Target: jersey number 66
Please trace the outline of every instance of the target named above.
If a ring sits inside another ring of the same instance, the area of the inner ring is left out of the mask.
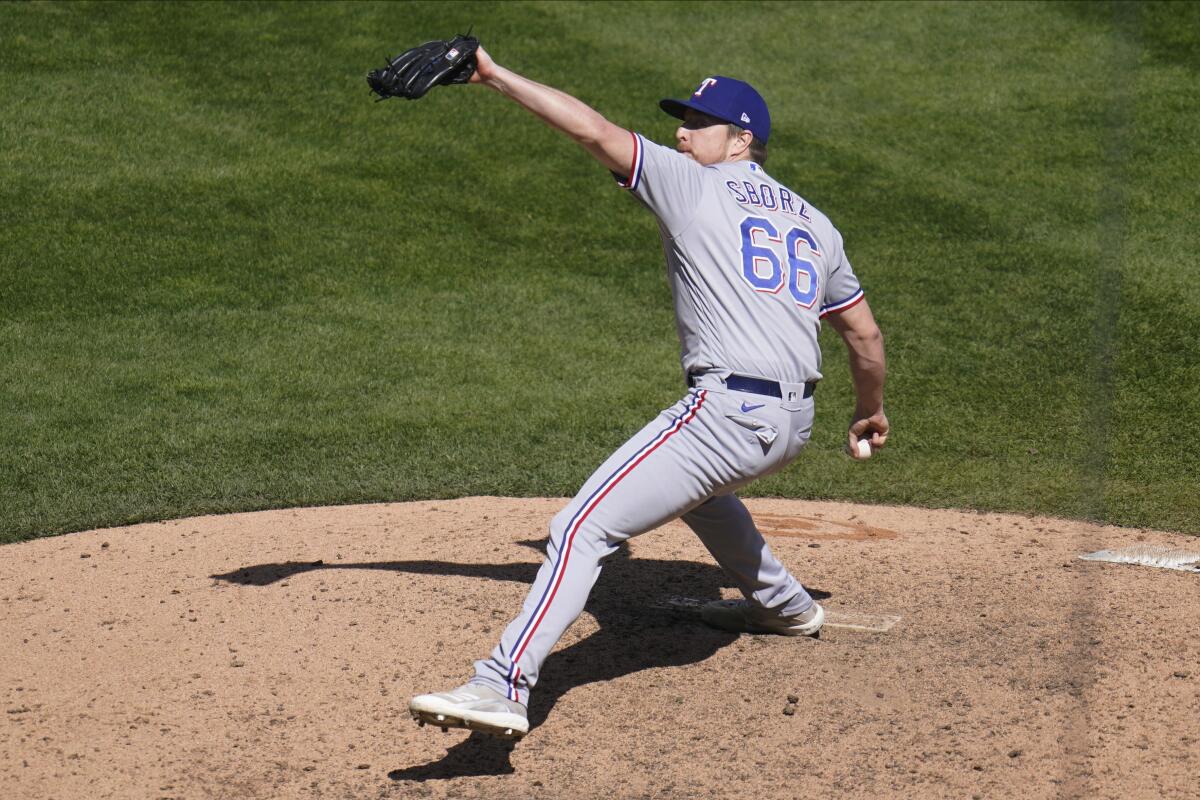
[[[750,216],[740,223],[743,278],[757,291],[775,294],[782,289],[785,282],[795,302],[805,308],[811,308],[818,297],[818,272],[813,262],[800,256],[799,249],[802,243],[813,256],[821,256],[815,241],[810,232],[798,227],[792,227],[782,236],[774,225],[765,218]],[[786,275],[778,252],[781,246],[787,263]]]

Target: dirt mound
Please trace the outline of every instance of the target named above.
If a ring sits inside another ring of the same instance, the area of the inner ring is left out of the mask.
[[[389,797],[766,798],[815,797],[1196,797],[1200,754],[1200,574],[1077,559],[1081,553],[1134,546],[1200,547],[1186,536],[1016,516],[775,500],[748,501],[773,547],[837,620],[816,640],[741,636],[706,629],[694,617],[697,602],[735,594],[691,532],[678,522],[636,540],[609,560],[586,610],[545,665],[530,707],[532,733],[514,747],[464,732],[420,729],[405,714],[410,695],[460,684],[514,614],[539,564],[547,523],[565,500],[473,499],[261,512],[93,531],[0,548],[0,789],[11,798]]]

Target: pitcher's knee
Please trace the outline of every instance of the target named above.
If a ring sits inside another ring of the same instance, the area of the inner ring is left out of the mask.
[[[576,519],[572,508],[568,507],[554,517],[550,524],[550,535],[546,553],[552,560],[557,558],[560,551],[564,545],[571,548],[572,553],[584,554],[587,558],[601,559],[613,553],[621,543],[629,538],[626,534],[606,530],[590,520]]]
[[[557,558],[560,548],[564,541],[566,529],[570,521],[569,507],[555,515],[549,526],[549,535],[546,550],[547,556],[552,560]]]
[[[575,550],[587,545],[588,535],[577,522],[572,528],[573,517],[571,513],[572,509],[568,508],[556,515],[552,520],[549,527],[549,540],[547,546],[547,554],[552,559],[557,558],[559,553],[565,546]]]

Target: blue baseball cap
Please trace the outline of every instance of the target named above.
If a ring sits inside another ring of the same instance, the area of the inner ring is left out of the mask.
[[[766,103],[758,92],[749,84],[739,80],[723,76],[711,76],[703,80],[695,92],[687,100],[663,99],[659,104],[661,109],[673,117],[683,119],[687,108],[707,114],[750,131],[758,139],[767,143],[770,130],[770,118]]]

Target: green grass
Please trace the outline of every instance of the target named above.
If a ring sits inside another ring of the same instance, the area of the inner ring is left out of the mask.
[[[867,465],[852,464],[837,451],[851,400],[843,347],[828,333],[815,439],[798,463],[747,493],[1036,512],[1195,532],[1200,526],[1200,457],[1189,433],[1200,418],[1200,293],[1194,261],[1199,248],[1200,4],[1014,3],[926,4],[258,4],[6,3],[0,15],[0,541],[183,515],[285,506],[488,494],[569,495],[605,456],[681,392],[673,325],[654,222],[574,146],[491,93],[471,86],[440,89],[418,103],[371,103],[362,76],[388,53],[473,26],[500,62],[578,95],[617,122],[668,142],[674,126],[655,104],[716,72],[747,77],[766,95],[775,121],[768,167],[838,224],[888,340],[893,447]]]

